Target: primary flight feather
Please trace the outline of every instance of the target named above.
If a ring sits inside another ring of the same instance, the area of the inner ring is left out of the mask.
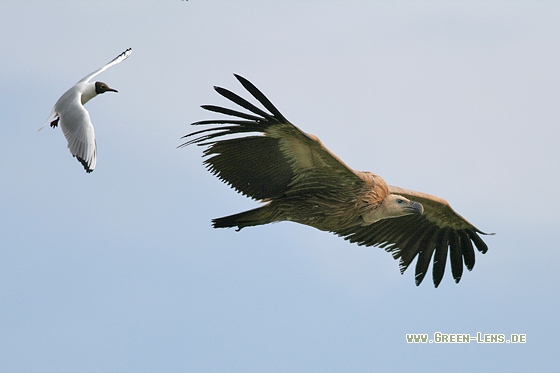
[[[93,126],[88,112],[83,105],[96,96],[105,92],[117,92],[117,90],[109,87],[106,83],[100,82],[90,82],[90,80],[110,67],[123,61],[131,55],[133,49],[129,48],[99,69],[87,75],[68,90],[61,96],[54,106],[47,120],[45,125],[49,124],[53,128],[60,126],[67,140],[69,149],[71,153],[83,166],[87,173],[91,173],[94,169],[96,165],[96,140]]]
[[[192,125],[220,125],[187,134],[183,138],[192,138],[181,146],[193,144],[208,147],[204,152],[206,167],[220,179],[244,195],[267,203],[262,207],[213,220],[214,228],[247,227],[282,221],[292,221],[334,233],[360,245],[379,246],[392,253],[395,259],[399,259],[402,274],[417,256],[415,282],[421,284],[433,257],[433,284],[438,287],[443,277],[448,255],[455,283],[460,281],[464,264],[470,271],[475,265],[474,247],[484,254],[488,248],[479,235],[485,234],[455,212],[445,200],[431,195],[388,185],[379,175],[353,170],[327,149],[316,136],[307,134],[289,122],[255,86],[243,77],[234,75],[243,86],[267,111],[261,109],[226,88],[214,87],[218,93],[251,113],[247,113],[218,106],[204,105],[204,109],[234,117],[226,119],[198,121]]]

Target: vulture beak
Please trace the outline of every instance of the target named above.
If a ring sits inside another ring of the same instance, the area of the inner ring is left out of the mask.
[[[405,207],[404,210],[407,212],[414,214],[422,214],[424,210],[423,206],[419,203],[418,202],[410,201],[410,206]]]

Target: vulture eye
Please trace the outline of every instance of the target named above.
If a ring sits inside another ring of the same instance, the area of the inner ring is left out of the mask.
[[[397,203],[401,204],[401,203],[405,202],[401,199],[397,199]]]

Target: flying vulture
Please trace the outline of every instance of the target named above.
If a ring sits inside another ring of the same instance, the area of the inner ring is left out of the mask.
[[[389,185],[379,176],[373,173],[356,171],[348,166],[325,147],[317,137],[304,132],[289,122],[265,96],[251,82],[240,76],[234,75],[243,86],[267,111],[261,109],[229,90],[219,87],[214,87],[218,93],[251,113],[205,104],[203,109],[231,116],[226,119],[197,121],[192,125],[220,125],[187,134],[182,138],[190,138],[183,146],[194,144],[206,146],[204,163],[209,171],[243,195],[267,203],[259,208],[212,220],[214,228],[247,227],[282,221],[292,221],[334,233],[359,245],[381,247],[400,260],[400,269],[402,274],[416,257],[415,281],[418,286],[423,280],[433,256],[433,281],[436,288],[443,277],[448,255],[454,280],[458,284],[463,272],[463,262],[469,271],[475,266],[474,246],[483,254],[489,249],[478,234],[486,235],[453,210],[444,199],[427,194]]]

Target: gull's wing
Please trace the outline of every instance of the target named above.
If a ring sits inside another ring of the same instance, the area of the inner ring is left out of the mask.
[[[209,120],[192,123],[195,125],[217,124],[226,126],[214,127],[190,133],[183,138],[198,136],[182,145],[196,144],[209,147],[204,151],[204,155],[209,157],[205,161],[209,171],[241,193],[257,200],[270,199],[284,195],[307,192],[336,194],[337,189],[347,189],[350,184],[363,183],[360,173],[353,170],[332,153],[314,136],[305,133],[288,121],[264,95],[251,83],[243,77],[234,75],[239,81],[269,112],[264,111],[232,92],[223,88],[214,87],[219,94],[251,112],[246,113],[222,107],[206,105],[202,108],[235,117],[235,119]],[[252,136],[239,136],[252,132]],[[234,137],[226,135],[239,135]]]
[[[132,48],[128,48],[122,53],[116,57],[104,66],[97,70],[89,74],[79,81],[78,83],[85,83],[89,82],[92,78],[104,71],[110,67],[119,63],[123,61],[127,58],[129,57],[132,52]]]
[[[66,111],[60,118],[59,124],[68,142],[68,147],[71,153],[83,166],[87,173],[92,172],[96,165],[96,143],[94,129],[87,111],[80,103],[76,102],[71,111]]]
[[[421,283],[428,270],[430,261],[433,256],[433,280],[436,288],[443,279],[448,253],[453,277],[456,283],[462,278],[463,262],[469,271],[473,269],[475,262],[475,255],[473,245],[483,254],[489,249],[478,234],[487,234],[478,229],[457,213],[451,207],[444,199],[434,196],[389,185],[389,193],[397,194],[422,204],[425,212],[421,215],[409,215],[397,218],[384,219],[368,226],[358,226],[342,230],[335,233],[350,241],[361,245],[372,246],[378,246],[393,254],[394,259],[400,259],[400,265],[401,273],[405,271],[416,256],[418,256],[415,272],[415,278],[417,286]]]

